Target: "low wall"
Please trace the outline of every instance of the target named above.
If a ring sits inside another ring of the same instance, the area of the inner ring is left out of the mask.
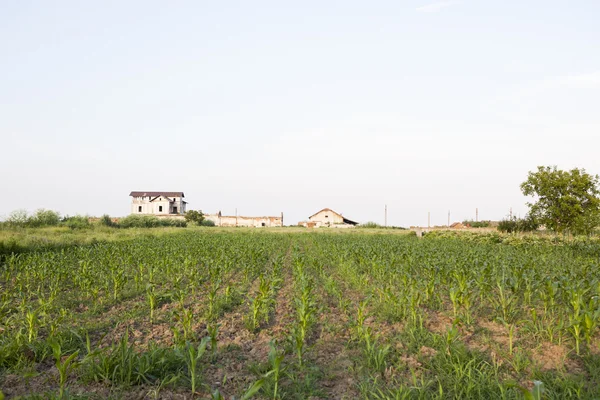
[[[225,227],[283,227],[283,217],[266,216],[260,217],[234,216],[225,216],[217,214],[205,214],[205,219],[213,221],[216,226]]]

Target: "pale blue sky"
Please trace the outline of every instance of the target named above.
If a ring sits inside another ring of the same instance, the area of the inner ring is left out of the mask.
[[[473,217],[476,206],[482,219],[501,219],[512,206],[516,215],[527,212],[518,186],[537,165],[557,165],[563,169],[579,167],[600,174],[600,1],[343,1],[166,2],[162,1],[4,1],[0,3],[0,124],[1,154],[0,217],[15,209],[50,208],[65,214],[127,215],[131,190],[183,190],[192,209],[246,215],[285,215],[286,223],[294,223],[327,206],[354,220],[383,222],[383,205],[388,204],[388,224],[403,225],[426,224],[429,210],[434,224],[445,224],[450,209],[453,221]]]

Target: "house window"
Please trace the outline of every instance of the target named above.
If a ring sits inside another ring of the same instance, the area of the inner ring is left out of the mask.
[[[263,227],[267,226],[266,225],[266,223],[262,222],[261,225]]]
[[[178,211],[177,207],[173,207],[173,213],[176,214],[178,213]]]
[[[138,212],[140,212],[141,214],[142,210],[142,206],[138,206]]]
[[[162,212],[163,207],[161,206],[159,206],[159,212]]]

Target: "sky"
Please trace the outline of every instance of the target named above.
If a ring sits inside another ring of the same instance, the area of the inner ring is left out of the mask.
[[[256,216],[284,214],[284,224],[296,224],[326,206],[353,220],[383,223],[386,204],[389,226],[427,225],[428,212],[433,226],[456,221],[473,218],[499,220],[510,212],[524,217],[527,200],[518,187],[538,165],[555,165],[562,169],[581,168],[600,175],[600,0],[419,1],[193,1],[24,1],[0,3],[0,218],[17,209],[51,209],[67,214],[126,216],[130,211],[129,191],[183,191],[191,209],[235,215]]]

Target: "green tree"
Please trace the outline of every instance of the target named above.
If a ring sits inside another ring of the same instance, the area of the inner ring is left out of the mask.
[[[588,234],[600,223],[600,198],[599,179],[598,175],[590,175],[583,169],[573,169],[569,171],[558,170],[556,166],[550,167],[539,166],[536,172],[529,172],[527,180],[521,184],[521,189],[524,195],[534,197],[536,201],[527,205],[531,208],[529,214],[536,222],[544,225],[549,229],[559,232],[566,232]]]
[[[201,225],[205,218],[204,219],[204,214],[200,211],[192,210],[188,210],[185,214],[185,218],[188,223],[193,222],[197,223],[195,224]]]

